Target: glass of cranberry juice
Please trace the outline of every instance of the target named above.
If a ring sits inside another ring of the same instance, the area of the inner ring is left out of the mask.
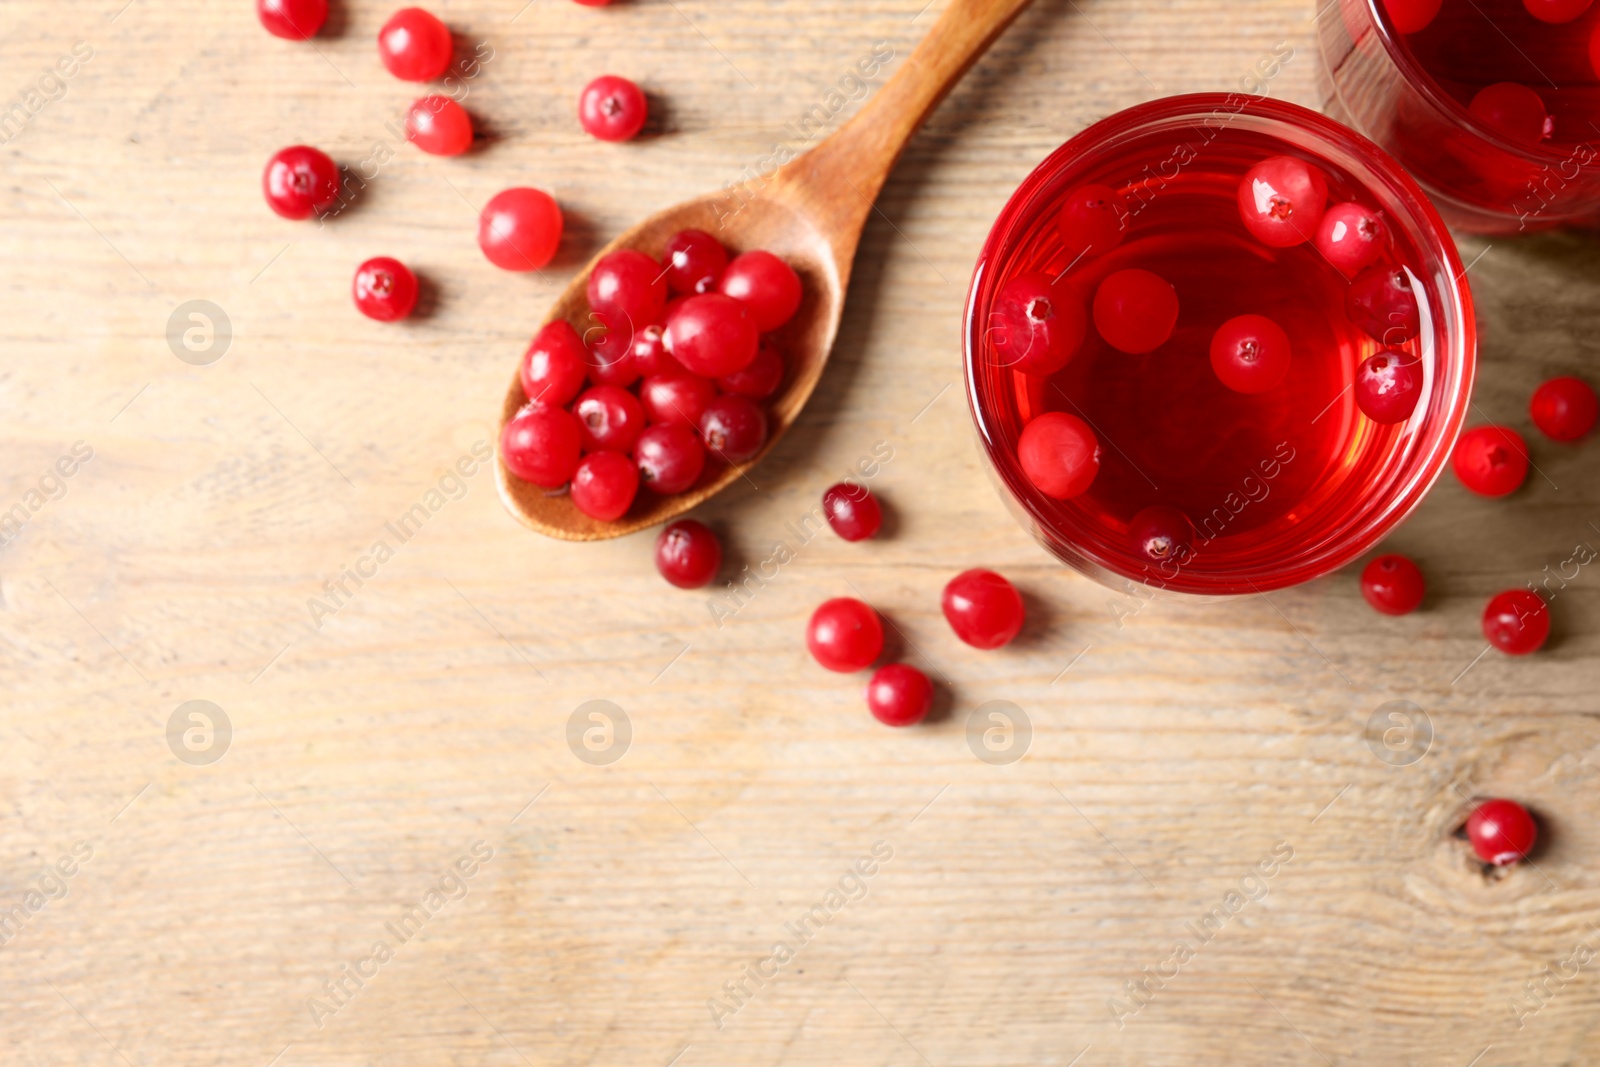
[[[1447,461],[1468,404],[1476,353],[1471,301],[1454,243],[1424,194],[1393,160],[1359,134],[1302,107],[1255,97],[1199,93],[1140,104],[1094,125],[1051,154],[1017,189],[996,222],[977,262],[964,324],[966,385],[980,438],[1003,498],[1046,549],[1085,574],[1115,588],[1129,580],[1185,594],[1246,594],[1294,585],[1330,572],[1364,554],[1418,504]],[[1098,446],[1098,466],[1088,487],[1044,490],[1018,454],[1024,427],[1066,415],[1079,420]],[[1245,197],[1263,232],[1281,224],[1373,238],[1376,246],[1351,262],[1339,244],[1312,235],[1275,247],[1246,225],[1239,191],[1267,189],[1286,172],[1322,176],[1327,205]],[[1064,365],[1041,372],[1032,347],[1019,360],[1013,290],[1050,281],[1049,299],[1024,308],[1070,336],[1075,300],[1084,326]],[[1105,295],[1143,271],[1170,285],[1177,307],[1164,339],[1146,352],[1123,334],[1161,333],[1162,308],[1139,306],[1119,321]],[[1409,370],[1409,406],[1394,407],[1362,372],[1374,359]],[[1233,329],[1239,316],[1262,316],[1282,330],[1241,344]],[[1255,354],[1284,356],[1288,359],[1265,389],[1250,380]],[[1101,211],[1101,239],[1085,244],[1084,205]]]

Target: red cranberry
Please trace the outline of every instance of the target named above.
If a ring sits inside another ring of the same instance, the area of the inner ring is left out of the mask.
[[[610,317],[597,312],[590,312],[591,326],[585,331],[584,338],[587,343],[586,361],[590,378],[597,383],[627,388],[640,378],[640,366],[633,353],[635,334],[624,318],[616,326]]]
[[[405,125],[409,140],[426,153],[444,156],[456,156],[468,150],[473,142],[473,130],[471,120],[465,109],[448,97],[440,95],[429,95],[416,100],[407,111]]]
[[[521,272],[534,271],[546,265],[553,257],[559,245],[563,228],[562,213],[555,200],[546,193],[532,188],[519,187],[505,190],[497,194],[486,204],[480,217],[478,239],[480,247],[490,261],[503,269]]]
[[[316,34],[325,22],[328,11],[327,0],[257,0],[257,15],[265,29],[274,36],[291,40],[307,40]]]
[[[757,250],[736,256],[725,269],[718,284],[718,291],[743,303],[760,333],[772,332],[787,323],[799,308],[802,298],[801,282],[795,271],[779,257],[767,251]]]
[[[420,8],[407,8],[397,11],[384,25],[377,36],[380,59],[391,74],[402,80],[419,82],[432,80],[443,74],[449,65],[453,54],[453,44],[448,27],[434,15]]]
[[[564,406],[581,390],[586,378],[585,350],[575,329],[566,320],[558,320],[543,327],[533,339],[523,358],[520,375],[523,388],[529,400],[560,407]]]
[[[722,547],[716,534],[702,523],[691,519],[672,522],[664,528],[658,538],[655,551],[657,570],[670,583],[678,588],[691,589],[704,587],[714,579],[722,561]]]
[[[634,332],[632,348],[632,361],[640,377],[686,373],[679,362],[667,352],[664,342],[664,326],[657,324],[652,324]]]
[[[760,407],[747,397],[724,394],[712,400],[701,413],[698,425],[707,450],[734,465],[753,459],[767,440],[767,420]]]
[[[1513,589],[1498,594],[1488,602],[1482,620],[1482,627],[1485,638],[1496,648],[1509,655],[1527,655],[1539,649],[1547,640],[1550,629],[1550,618],[1548,606],[1538,595],[1527,589]]]
[[[1178,316],[1179,306],[1175,290],[1168,282],[1152,272],[1134,268],[1113,272],[1102,281],[1095,294],[1093,302],[1093,317],[1097,330],[1111,347],[1128,354],[1140,354],[1154,350],[1170,337]]]
[[[1475,94],[1469,106],[1469,113],[1484,125],[1510,140],[1524,144],[1537,144],[1549,136],[1552,128],[1552,121],[1540,96],[1527,86],[1512,82],[1502,82],[1485,86]]]
[[[1541,432],[1558,442],[1571,442],[1581,439],[1595,426],[1600,409],[1600,400],[1593,389],[1584,381],[1575,377],[1559,377],[1543,383],[1533,394],[1530,409],[1532,419]]]
[[[933,689],[931,682],[923,672],[905,664],[890,664],[878,669],[872,676],[866,689],[866,701],[873,716],[886,725],[895,727],[910,726],[923,720],[932,707]]]
[[[1418,566],[1406,556],[1391,554],[1376,557],[1363,570],[1360,577],[1360,586],[1363,597],[1374,609],[1384,614],[1396,616],[1408,614],[1419,607],[1425,595],[1424,578]]]
[[[1316,247],[1332,265],[1347,277],[1351,277],[1372,264],[1385,250],[1388,238],[1387,231],[1380,212],[1355,202],[1345,202],[1330,206],[1324,214],[1316,235]]]
[[[1229,390],[1248,395],[1263,393],[1279,385],[1289,372],[1291,360],[1290,343],[1287,334],[1276,322],[1262,315],[1246,314],[1230,319],[1216,331],[1210,345],[1210,363],[1217,377]]]
[[[642,484],[658,493],[668,495],[685,491],[695,484],[703,471],[706,459],[704,448],[696,431],[684,425],[651,425],[644,430],[633,449]]]
[[[996,295],[988,332],[999,365],[1029,374],[1047,376],[1059,370],[1072,358],[1082,341],[1087,326],[1081,299],[1068,282],[1054,282],[1042,272],[1028,272],[1012,278]]]
[[[1596,76],[1600,78],[1600,26],[1597,26],[1589,40],[1588,53],[1591,70],[1595,72]]]
[[[555,489],[569,483],[578,464],[581,450],[579,424],[571,413],[559,407],[529,404],[505,425],[501,441],[501,453],[504,464],[514,476],[546,489]]]
[[[1575,20],[1589,8],[1593,0],[1523,0],[1524,7],[1537,19],[1543,22],[1553,24],[1563,24]]]
[[[1386,425],[1402,422],[1409,418],[1420,400],[1424,384],[1423,368],[1417,356],[1401,350],[1385,349],[1369,357],[1358,366],[1354,380],[1354,394],[1357,405],[1364,414],[1375,422]]]
[[[1100,449],[1094,432],[1081,418],[1062,412],[1049,412],[1036,417],[1024,429],[1018,441],[1018,458],[1022,469],[1033,485],[1046,495],[1058,500],[1070,499],[1084,492],[1093,481],[1099,469]]]
[[[1101,184],[1088,184],[1077,188],[1068,195],[1057,217],[1057,229],[1070,265],[1086,258],[1103,254],[1119,246],[1125,235],[1124,219],[1129,215],[1125,198],[1109,186]]]
[[[637,397],[625,389],[609,385],[597,385],[580,394],[572,410],[578,419],[582,444],[585,451],[609,450],[626,453],[633,447],[645,426],[644,412]]]
[[[1483,496],[1498,497],[1510,493],[1523,483],[1529,467],[1529,458],[1525,443],[1518,432],[1508,427],[1482,426],[1465,432],[1458,441],[1453,454],[1453,469],[1462,483],[1470,490]]]
[[[590,82],[581,93],[578,108],[580,123],[587,132],[598,139],[610,142],[626,141],[636,136],[645,124],[648,114],[647,99],[641,89],[630,80],[614,75],[603,75]]]
[[[1275,156],[1261,161],[1246,173],[1238,188],[1238,205],[1243,223],[1254,237],[1270,247],[1281,248],[1290,247],[1311,239],[1317,232],[1326,206],[1327,192],[1326,180],[1318,168],[1298,158],[1290,156]]]
[[[1414,338],[1420,330],[1420,311],[1410,275],[1402,268],[1378,265],[1368,268],[1353,279],[1347,291],[1346,312],[1348,319],[1373,338],[1391,347],[1396,347]]]
[[[660,264],[650,256],[633,249],[621,249],[603,256],[596,264],[587,281],[586,292],[591,307],[612,322],[628,322],[635,331],[661,321],[667,299],[667,284]]]
[[[1467,835],[1476,854],[1486,863],[1497,866],[1509,865],[1523,859],[1533,850],[1538,836],[1537,825],[1528,811],[1515,801],[1497,798],[1485,801],[1477,806],[1469,817],[1466,826]]]
[[[749,397],[758,400],[766,399],[775,393],[781,384],[785,373],[783,358],[769,344],[763,343],[759,348],[755,359],[742,370],[718,379],[718,386],[725,392]]]
[[[832,671],[851,672],[869,667],[881,653],[883,645],[883,632],[880,618],[871,607],[857,599],[840,597],[826,601],[817,608],[809,621],[806,638],[809,650],[820,665]]]
[[[664,337],[668,349],[688,371],[710,378],[727,376],[745,368],[755,357],[759,344],[759,334],[755,323],[740,301],[718,292],[686,297],[669,317]]]
[[[1129,524],[1129,537],[1135,551],[1141,558],[1151,563],[1180,565],[1187,562],[1192,555],[1195,530],[1191,521],[1183,511],[1167,505],[1152,505],[1135,514]]]
[[[726,250],[718,239],[705,231],[690,229],[675,234],[666,241],[663,258],[667,265],[667,281],[673,294],[700,294],[715,291],[729,260]]]
[[[874,496],[863,486],[851,483],[839,483],[828,488],[823,495],[823,507],[828,523],[837,535],[849,542],[857,542],[874,536],[880,528],[882,518],[880,505]]]
[[[708,379],[684,372],[653,376],[641,382],[639,393],[648,422],[653,425],[678,426],[698,431],[701,416],[717,395],[716,385]]]
[[[356,272],[353,283],[353,296],[356,306],[364,315],[379,321],[388,322],[406,318],[413,311],[418,295],[418,283],[413,273],[398,260],[388,257],[376,257],[363,262]]]
[[[584,455],[572,477],[570,493],[574,505],[587,516],[602,521],[614,521],[626,514],[636,495],[639,485],[639,472],[634,463],[621,453],[610,451],[597,451]]]
[[[1026,616],[1023,601],[1013,585],[1001,575],[988,570],[972,569],[957,575],[945,587],[942,597],[943,613],[956,635],[968,645],[985,650],[997,649],[1009,643],[1021,629]]]
[[[1403,34],[1410,34],[1418,32],[1427,26],[1439,12],[1443,0],[1383,0],[1385,8],[1396,29]]]
[[[263,174],[263,191],[269,206],[281,217],[297,220],[306,219],[331,207],[339,197],[340,179],[338,167],[330,157],[316,148],[300,145],[282,149],[270,158]]]

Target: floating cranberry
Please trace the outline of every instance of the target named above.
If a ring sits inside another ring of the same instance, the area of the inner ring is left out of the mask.
[[[716,534],[702,523],[691,519],[674,521],[663,529],[657,540],[655,558],[659,573],[670,583],[678,588],[691,589],[704,587],[714,579],[722,561],[722,547]]]
[[[706,459],[705,450],[696,431],[685,425],[651,425],[644,430],[634,447],[634,455],[642,483],[653,491],[666,495],[682,492],[694,485],[703,471]]]
[[[1125,220],[1129,213],[1125,198],[1111,187],[1101,184],[1088,184],[1077,188],[1068,195],[1057,217],[1056,223],[1069,266],[1087,258],[1104,254],[1120,245],[1125,235]]]
[[[1410,417],[1422,395],[1424,380],[1423,368],[1418,357],[1402,350],[1386,349],[1369,357],[1357,367],[1353,387],[1356,404],[1364,414],[1375,422],[1386,425],[1402,422]]]
[[[1036,417],[1024,429],[1018,441],[1018,460],[1025,474],[1036,488],[1053,499],[1064,500],[1081,494],[1093,481],[1099,469],[1100,451],[1095,433],[1081,418],[1062,412],[1049,412]]]
[[[1135,514],[1129,525],[1129,538],[1135,552],[1144,560],[1158,564],[1184,564],[1192,557],[1195,532],[1192,522],[1182,510],[1166,505],[1152,505]]]
[[[355,274],[353,282],[353,299],[358,309],[365,315],[378,321],[389,322],[403,319],[411,314],[418,296],[418,284],[415,275],[401,262],[390,257],[375,257],[362,263]]]
[[[1405,269],[1378,265],[1364,270],[1351,281],[1346,294],[1346,313],[1349,320],[1373,338],[1388,346],[1396,347],[1414,338],[1420,330],[1420,311],[1411,276]]]
[[[518,478],[546,489],[556,489],[569,482],[578,464],[581,451],[579,424],[571,413],[559,407],[531,403],[506,424],[501,438],[501,455],[506,468]]]
[[[1464,432],[1458,441],[1452,457],[1453,468],[1460,481],[1470,490],[1483,496],[1498,497],[1510,493],[1523,483],[1529,467],[1529,456],[1524,440],[1518,432],[1508,427],[1483,426]]]
[[[700,415],[698,423],[702,438],[709,452],[732,464],[743,463],[753,458],[765,443],[767,438],[767,420],[760,407],[746,397],[724,394],[712,400]]]
[[[823,495],[823,509],[829,524],[836,534],[846,541],[855,542],[873,537],[880,529],[882,517],[880,504],[867,488],[856,483],[839,483],[828,488]]]
[[[679,362],[667,352],[664,342],[664,325],[654,324],[634,332],[631,354],[634,366],[640,377],[681,373],[686,373]]]
[[[383,25],[378,36],[378,47],[381,60],[390,73],[399,79],[418,82],[429,81],[442,75],[449,66],[454,50],[449,28],[434,15],[420,8],[406,8],[398,11]]]
[[[1332,265],[1347,277],[1353,276],[1373,263],[1385,250],[1388,238],[1387,231],[1380,212],[1355,202],[1345,202],[1330,206],[1324,214],[1316,234],[1316,247]]]
[[[611,450],[624,453],[633,448],[645,426],[645,416],[638,398],[625,389],[609,385],[597,385],[581,394],[572,408],[578,419],[582,444],[585,451]]]
[[[1526,857],[1534,848],[1538,835],[1537,825],[1529,812],[1520,804],[1512,800],[1495,798],[1483,802],[1476,807],[1467,820],[1466,827],[1467,836],[1476,854],[1487,864],[1502,866],[1517,862]]]
[[[327,0],[257,0],[257,11],[260,22],[269,33],[280,38],[292,40],[307,40],[316,34],[324,24],[328,11]]]
[[[1307,241],[1316,235],[1326,206],[1327,192],[1326,180],[1318,168],[1298,158],[1290,156],[1275,156],[1262,161],[1248,170],[1239,186],[1237,198],[1242,221],[1253,236],[1270,247],[1285,248]]]
[[[726,249],[716,237],[704,231],[689,229],[673,234],[666,243],[662,258],[667,265],[667,280],[672,293],[694,295],[715,291],[729,260]]]
[[[1001,575],[985,569],[973,569],[961,573],[951,579],[943,591],[941,604],[944,615],[958,638],[970,646],[985,650],[997,649],[1009,643],[1021,629],[1025,619],[1024,603],[1014,586]]]
[[[590,307],[611,322],[627,322],[634,332],[647,326],[661,322],[667,298],[667,284],[661,265],[651,256],[633,249],[621,249],[607,254],[596,263],[587,281],[586,290]]]
[[[685,298],[668,317],[664,340],[669,351],[689,371],[710,378],[717,378],[733,374],[745,368],[754,359],[759,347],[759,333],[756,325],[742,302],[721,293],[708,293]]]
[[[1141,354],[1154,350],[1170,337],[1178,316],[1179,306],[1175,289],[1161,277],[1149,271],[1134,268],[1117,271],[1107,276],[1098,287],[1093,300],[1093,319],[1099,334],[1114,348],[1128,354]]]
[[[1248,395],[1263,393],[1279,385],[1287,375],[1291,364],[1290,342],[1286,333],[1278,324],[1265,316],[1247,313],[1229,320],[1215,332],[1210,345],[1210,362],[1216,376],[1229,390]]]
[[[1502,82],[1485,86],[1475,94],[1469,106],[1469,113],[1481,123],[1510,140],[1524,144],[1537,144],[1549,136],[1552,126],[1552,121],[1541,98],[1534,90],[1515,82]]]
[[[580,123],[587,132],[598,139],[609,142],[619,142],[631,139],[639,133],[648,118],[648,106],[646,96],[638,86],[630,80],[614,75],[603,75],[592,80],[581,93],[578,108]]]
[[[473,129],[470,117],[464,108],[449,97],[438,95],[429,95],[416,100],[407,111],[405,122],[408,139],[420,149],[431,154],[443,156],[456,156],[468,150],[473,144]]]
[[[890,664],[878,669],[871,677],[866,690],[866,702],[872,715],[886,725],[896,727],[913,725],[923,720],[932,707],[933,687],[926,675],[916,668],[902,664]]]
[[[503,269],[520,272],[535,271],[549,263],[559,245],[563,229],[562,213],[555,200],[546,193],[532,188],[520,187],[505,190],[495,195],[485,206],[480,216],[478,240],[481,249],[490,261]]]
[[[1402,555],[1388,554],[1373,559],[1363,570],[1360,577],[1360,586],[1363,597],[1372,608],[1386,615],[1398,616],[1408,614],[1420,606],[1425,594],[1425,583],[1421,571],[1412,560]]]
[[[1547,640],[1550,629],[1550,618],[1548,606],[1538,595],[1527,589],[1513,589],[1498,594],[1488,602],[1482,620],[1482,627],[1485,638],[1496,648],[1509,655],[1527,655],[1539,649]]]
[[[596,312],[590,312],[591,325],[585,332],[587,347],[585,358],[589,376],[594,382],[626,388],[638,380],[641,372],[640,365],[634,356],[634,343],[636,335],[625,319],[615,326],[609,317]]]
[[[1593,429],[1600,414],[1600,400],[1593,389],[1581,379],[1569,376],[1552,379],[1540,385],[1533,395],[1530,406],[1531,417],[1537,427],[1551,439],[1561,442],[1571,442],[1581,439]]]
[[[1039,272],[1028,272],[1012,278],[996,296],[990,322],[989,335],[996,359],[1000,365],[1028,374],[1047,376],[1061,369],[1073,356],[1082,342],[1086,327],[1081,298],[1066,281],[1052,282],[1049,276]]]
[[[640,479],[638,468],[623,454],[611,451],[598,451],[584,455],[571,479],[570,495],[574,505],[587,516],[603,521],[615,521],[626,513],[636,495]]]
[[[1405,35],[1418,32],[1430,24],[1439,12],[1443,0],[1383,0],[1384,6],[1397,31]]]
[[[281,217],[296,220],[306,219],[331,207],[339,198],[340,180],[338,167],[330,157],[314,147],[299,145],[282,149],[270,158],[263,174],[263,191],[269,206]]]
[[[708,379],[685,372],[648,377],[640,384],[639,393],[647,420],[653,425],[679,426],[698,431],[701,416],[717,395],[716,385]]]
[[[827,600],[815,610],[808,624],[806,637],[809,650],[818,663],[827,669],[838,672],[853,672],[870,666],[882,652],[883,632],[880,617],[870,606],[854,598],[841,597]]]
[[[740,254],[728,264],[718,283],[719,292],[744,304],[760,333],[772,332],[787,323],[799,308],[802,298],[802,285],[796,272],[784,261],[770,252],[758,250]]]
[[[762,343],[755,358],[742,370],[718,379],[718,386],[725,392],[749,397],[756,400],[763,400],[775,393],[782,382],[785,372],[783,359],[770,344]]]
[[[561,407],[566,405],[581,390],[586,378],[585,349],[575,329],[566,320],[557,320],[546,325],[535,335],[524,356],[519,375],[528,400]]]

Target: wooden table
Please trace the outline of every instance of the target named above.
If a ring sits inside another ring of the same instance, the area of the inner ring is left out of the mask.
[[[913,141],[868,227],[836,355],[801,424],[744,485],[704,508],[741,568],[788,544],[794,556],[732,613],[653,575],[650,535],[579,546],[540,539],[511,522],[475,461],[532,323],[589,250],[634,219],[757,167],[875,46],[901,62],[937,15],[917,1],[641,0],[595,11],[563,0],[434,2],[482,63],[464,89],[489,143],[461,160],[426,159],[400,143],[391,124],[415,93],[378,66],[371,39],[391,5],[343,2],[313,45],[269,39],[244,1],[28,0],[0,8],[1,90],[19,98],[62,58],[65,71],[4,146],[0,288],[5,509],[24,507],[0,552],[4,689],[0,1038],[6,1063],[167,1065],[712,1064],[1600,1064],[1598,962],[1562,963],[1599,946],[1600,570],[1584,565],[1554,600],[1555,639],[1533,659],[1480,656],[1483,602],[1600,542],[1600,445],[1563,449],[1533,437],[1538,474],[1509,502],[1472,498],[1448,476],[1389,544],[1422,560],[1432,588],[1424,612],[1396,621],[1369,612],[1349,572],[1266,598],[1142,605],[1066,572],[1011,521],[983,474],[959,383],[959,315],[976,249],[1010,190],[1051,149],[1098,117],[1158,94],[1237,87],[1283,41],[1294,49],[1267,91],[1315,105],[1312,7],[1300,0],[1239,4],[1038,0]],[[1589,238],[1558,234],[1515,242],[1463,240],[1484,332],[1476,416],[1527,428],[1527,395],[1547,375],[1595,371],[1600,252]],[[803,620],[823,597],[862,594],[892,618],[900,653],[940,680],[939,721],[893,733],[866,716],[856,680],[824,675],[803,653]],[[474,247],[476,207],[512,183],[549,188],[564,204],[573,234],[542,278],[500,273]],[[280,221],[261,204],[258,172],[271,150],[311,142],[373,173],[356,205],[327,227]],[[1010,650],[981,655],[958,644],[937,611],[947,577],[975,564],[1003,570],[1026,592],[1031,623]],[[1532,864],[1486,879],[1453,832],[1474,794],[1513,794],[1536,809],[1548,840]],[[892,514],[885,537],[860,546],[791,532],[825,486],[877,451],[893,453],[873,480]],[[655,135],[630,146],[596,144],[573,121],[577,87],[603,70],[635,76],[660,105]],[[353,265],[374,253],[403,256],[426,276],[425,314],[398,328],[362,320],[347,296]],[[1021,761],[992,766],[968,750],[968,715],[991,699],[1023,707],[1034,732]],[[1390,766],[1367,744],[1368,717],[1391,699],[1425,708],[1434,738],[1420,761]],[[632,737],[619,761],[576,758],[568,720],[595,699],[623,708]],[[195,299],[221,307],[232,336],[175,359]]]

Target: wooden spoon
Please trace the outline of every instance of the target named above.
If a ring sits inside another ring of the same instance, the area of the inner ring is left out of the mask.
[[[774,446],[795,421],[820,377],[836,337],[855,253],[874,201],[906,143],[944,96],[1030,0],[951,0],[930,33],[885,86],[848,123],[818,146],[782,167],[747,201],[715,193],[664,210],[615,238],[571,281],[544,321],[566,318],[582,333],[590,320],[585,286],[596,259],[619,248],[636,248],[660,259],[670,235],[694,227],[717,235],[733,254],[763,248],[785,259],[799,274],[806,294],[796,317],[773,337],[787,365],[786,385],[767,404],[770,436],[755,458],[736,467],[710,461],[700,481],[684,493],[664,497],[642,488],[628,515],[609,523],[583,515],[565,492],[552,493],[512,476],[501,461],[495,466],[499,495],[512,514],[534,530],[560,539],[584,541],[618,537],[680,516],[739,478]],[[527,403],[518,375],[514,373],[502,410],[500,429]]]

